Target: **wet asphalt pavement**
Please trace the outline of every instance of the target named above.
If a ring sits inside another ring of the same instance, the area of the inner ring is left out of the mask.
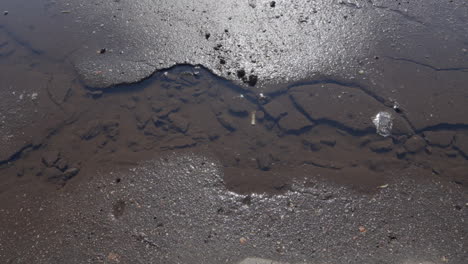
[[[225,190],[219,164],[199,154],[173,154],[122,172],[109,172],[77,186],[68,192],[43,200],[28,196],[14,198],[26,212],[4,211],[4,215],[14,227],[4,233],[2,237],[15,237],[15,239],[2,242],[2,256],[8,255],[5,263],[60,263],[65,260],[69,263],[269,263],[241,261],[249,257],[271,259],[287,263],[463,263],[466,258],[464,243],[466,210],[454,209],[453,204],[463,206],[464,198],[461,186],[454,188],[434,179],[417,178],[419,168],[411,168],[403,175],[393,175],[398,181],[374,195],[356,194],[346,188],[316,182],[312,179],[294,183],[291,190],[281,195],[241,195]],[[12,230],[29,232],[14,234]]]
[[[17,0],[0,3],[0,87],[0,263],[216,263],[465,263],[468,258],[467,248],[468,120],[468,5],[467,1],[304,1],[147,1],[35,1]]]

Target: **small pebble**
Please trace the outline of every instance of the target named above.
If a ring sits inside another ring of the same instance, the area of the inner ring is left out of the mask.
[[[247,239],[243,237],[242,236],[239,240],[240,244],[244,245],[245,244],[247,243]]]
[[[9,12],[8,11],[4,11],[4,14],[5,16],[9,14]]]

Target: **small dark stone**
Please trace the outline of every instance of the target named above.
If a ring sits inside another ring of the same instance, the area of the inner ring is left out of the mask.
[[[4,11],[4,14],[5,16],[9,14],[9,12],[8,11]]]
[[[210,38],[211,34],[210,33],[206,33],[205,35],[205,39],[208,40]]]
[[[237,71],[237,74],[238,78],[242,78],[245,77],[246,73],[245,70],[241,69]]]
[[[258,77],[255,75],[250,75],[247,82],[249,84],[247,85],[254,86],[256,85],[258,81]]]
[[[99,54],[103,54],[106,53],[106,49],[104,48],[100,49],[98,52]]]
[[[396,113],[401,114],[402,113],[402,109],[398,106],[394,106],[393,108]]]
[[[252,199],[251,195],[247,195],[243,200],[242,198],[242,203],[247,205],[251,205],[252,201]]]
[[[275,1],[271,1],[270,3],[270,7],[274,8],[276,6],[276,2]]]
[[[224,65],[225,63],[226,65],[226,60],[222,59],[220,59],[220,64]]]

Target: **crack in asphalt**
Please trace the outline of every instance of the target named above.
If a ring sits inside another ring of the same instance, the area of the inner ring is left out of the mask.
[[[14,33],[1,24],[0,26],[0,30],[3,30],[8,37],[9,37],[19,45],[25,48],[35,55],[40,55],[44,53],[42,50],[36,49],[26,41],[23,40]]]
[[[385,58],[386,58],[397,61],[402,61],[411,63],[426,67],[431,69],[435,71],[459,71],[466,72],[468,71],[468,67],[456,67],[442,68],[438,67],[428,64],[416,61],[416,60],[405,58],[393,57],[389,56],[385,56]]]
[[[389,7],[374,5],[373,5],[375,8],[384,10],[389,11],[398,15],[412,22],[425,26],[427,26],[424,22],[418,19],[414,16],[412,16],[408,14],[403,11],[397,9],[393,9]]]

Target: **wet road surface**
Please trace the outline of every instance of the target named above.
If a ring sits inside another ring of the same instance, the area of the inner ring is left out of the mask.
[[[467,258],[465,241],[467,237],[468,119],[465,114],[468,106],[468,9],[466,1],[215,1],[138,1],[74,1],[38,1],[5,1],[0,19],[0,213],[0,259],[8,263],[96,263],[294,263],[464,263]]]

